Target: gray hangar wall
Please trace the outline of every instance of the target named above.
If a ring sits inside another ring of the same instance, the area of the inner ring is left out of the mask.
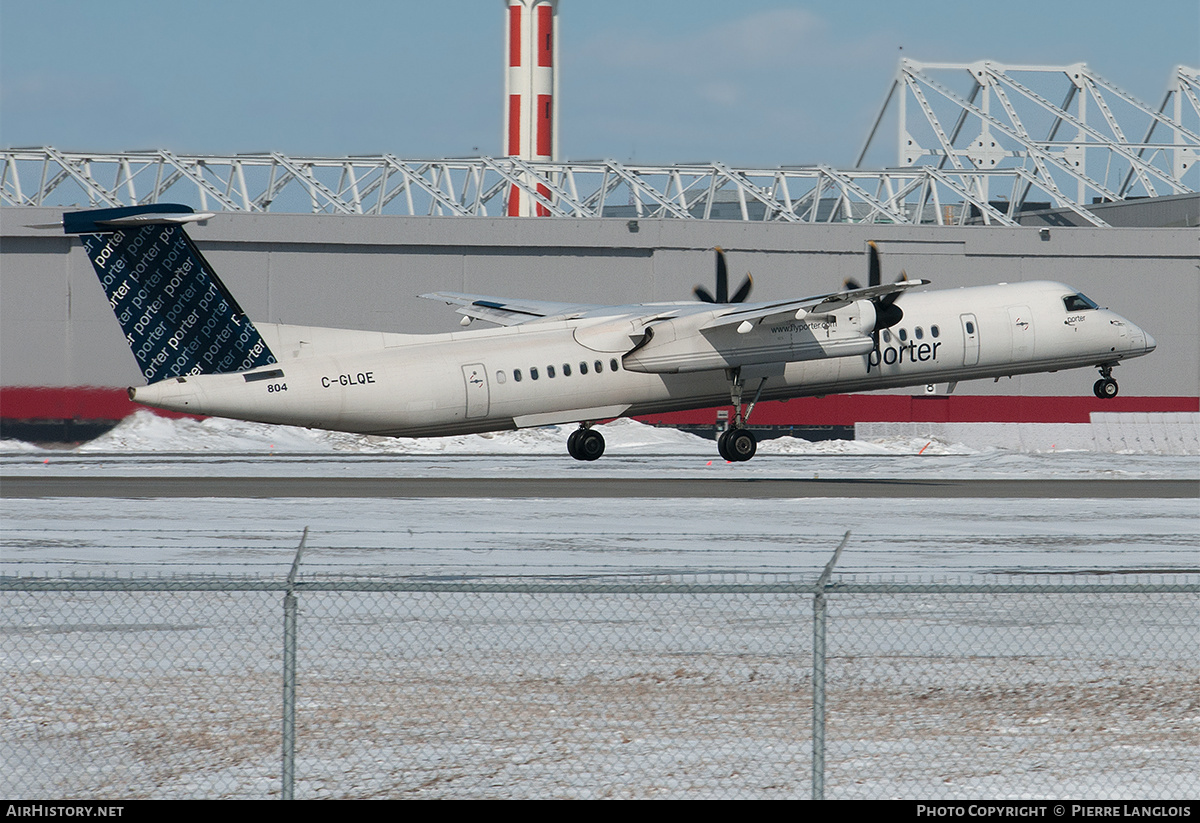
[[[1051,228],[1046,239],[1037,228],[943,227],[838,224],[828,225],[669,220],[409,217],[222,213],[187,229],[251,318],[273,322],[411,332],[457,331],[459,317],[447,306],[415,297],[429,291],[456,291],[500,296],[601,303],[688,300],[695,284],[712,285],[715,244],[727,249],[732,283],[753,272],[756,300],[781,299],[835,291],[848,276],[866,282],[866,241],[876,240],[882,252],[885,279],[896,278],[902,269],[941,288],[1038,279],[1062,280],[1128,317],[1155,336],[1159,349],[1147,358],[1131,361],[1116,372],[1124,396],[1200,396],[1200,231],[1194,228]],[[0,208],[0,386],[135,386],[143,382],[78,239],[28,225],[57,222],[62,209]],[[959,393],[1089,396],[1095,375],[1090,369],[961,385]]]

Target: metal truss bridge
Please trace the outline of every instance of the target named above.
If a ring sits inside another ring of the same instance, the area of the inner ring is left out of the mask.
[[[853,170],[828,167],[733,168],[719,163],[662,166],[630,165],[615,161],[531,163],[513,157],[411,160],[391,156],[299,157],[280,154],[182,155],[163,150],[116,152],[71,152],[45,147],[1,150],[0,201],[3,205],[102,207],[172,201],[211,211],[293,212],[446,216],[501,216],[515,186],[556,217],[589,218],[614,217],[960,225],[1016,225],[1022,213],[1059,208],[1094,226],[1107,224],[1086,207],[1090,204],[1200,191],[1200,70],[1179,66],[1159,107],[1144,104],[1079,64],[1067,66],[1009,66],[996,63],[936,64],[903,60]],[[895,168],[862,168],[891,119],[897,136]]]

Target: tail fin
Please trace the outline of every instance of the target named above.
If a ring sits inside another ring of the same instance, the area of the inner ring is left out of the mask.
[[[65,233],[79,235],[147,383],[177,376],[243,371],[278,362],[263,339],[183,229],[181,224],[206,219],[213,215],[196,213],[189,207],[172,203],[65,213],[62,219]]]

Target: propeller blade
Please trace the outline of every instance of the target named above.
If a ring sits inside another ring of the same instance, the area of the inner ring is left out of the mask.
[[[748,272],[746,278],[736,292],[729,300],[733,303],[740,303],[745,301],[749,294],[753,285],[752,278]]]
[[[695,297],[703,302],[721,304],[739,303],[744,302],[749,295],[753,285],[752,277],[748,272],[746,277],[732,297],[730,297],[728,287],[728,268],[724,251],[720,246],[715,246],[714,250],[716,254],[716,271],[715,275],[716,285],[715,295],[702,286],[697,286],[692,290]]]
[[[874,241],[868,241],[869,251],[869,269],[868,286],[877,286],[881,284],[881,267],[879,253],[878,249]]]
[[[719,246],[715,247],[716,255],[716,302],[721,303],[728,303],[728,284],[727,267],[723,249]]]
[[[848,278],[844,281],[843,286],[844,290],[857,290],[862,288],[858,282],[852,278]]]
[[[899,323],[903,318],[903,310],[894,303],[898,293],[888,295],[876,303],[876,318],[875,329],[882,329],[889,328]]]

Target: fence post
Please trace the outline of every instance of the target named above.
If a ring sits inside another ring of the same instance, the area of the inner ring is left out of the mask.
[[[305,527],[287,581],[287,588],[284,601],[283,687],[282,742],[281,799],[294,800],[295,728],[297,618],[297,600],[294,593],[295,580],[308,533],[308,527]]]
[[[847,530],[814,587],[813,612],[813,706],[812,730],[813,752],[812,779],[812,800],[824,800],[825,744],[826,610],[825,591],[835,565],[850,536]]]

